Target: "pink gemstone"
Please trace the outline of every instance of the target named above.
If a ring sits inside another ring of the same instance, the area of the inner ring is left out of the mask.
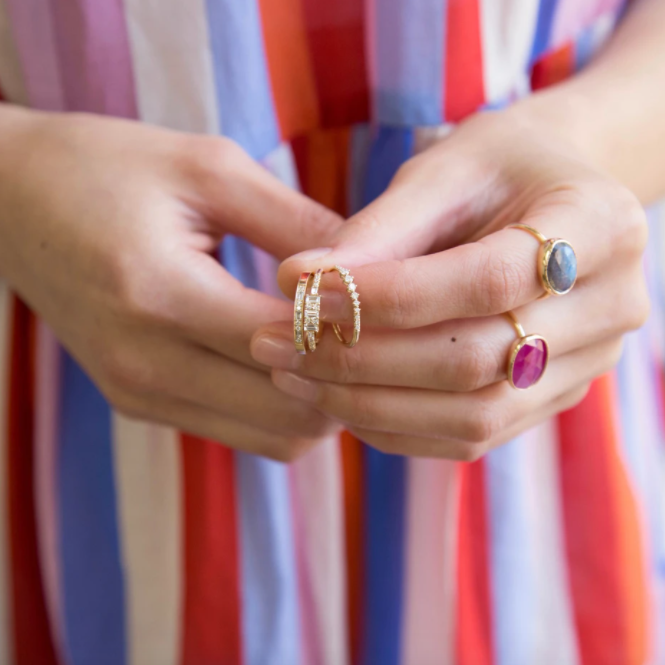
[[[548,353],[548,349],[544,340],[536,338],[523,344],[516,356],[512,372],[512,379],[514,384],[517,388],[524,389],[528,388],[533,385],[541,378],[547,363]]]

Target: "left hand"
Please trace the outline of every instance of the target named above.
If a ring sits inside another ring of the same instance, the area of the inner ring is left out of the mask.
[[[446,138],[402,165],[385,193],[343,225],[329,254],[303,253],[286,261],[279,272],[282,291],[292,297],[299,272],[338,264],[352,269],[362,305],[362,334],[360,344],[347,350],[328,332],[315,354],[298,355],[293,348],[291,323],[277,323],[260,329],[252,339],[253,359],[273,367],[273,380],[278,389],[314,404],[319,410],[344,423],[360,438],[384,452],[471,460],[582,399],[591,381],[614,366],[620,355],[622,334],[645,323],[649,307],[641,260],[647,237],[646,217],[637,199],[625,188],[597,170],[552,132],[510,111],[475,115]],[[565,238],[574,246],[578,261],[578,281],[570,294],[538,300],[544,290],[536,273],[538,241],[524,231],[503,228],[512,223],[525,223],[549,237]],[[517,335],[502,313],[513,310],[528,333],[539,333],[549,342],[550,362],[542,381],[525,392],[512,389],[506,380],[508,353]],[[349,313],[338,304],[322,311],[327,320],[339,320]],[[322,293],[337,288],[338,277],[331,275]]]

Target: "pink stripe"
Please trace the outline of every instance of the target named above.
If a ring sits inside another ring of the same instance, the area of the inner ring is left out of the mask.
[[[50,4],[55,26],[56,44],[60,59],[64,94],[68,110],[93,112],[122,117],[136,118],[138,114],[136,101],[130,48],[122,0],[51,0]]]
[[[63,95],[51,12],[42,0],[6,0],[8,14],[12,24],[15,41],[24,76],[29,105],[34,108],[52,111],[64,110],[65,106]]]
[[[459,481],[457,464],[448,461],[412,459],[408,461],[408,475],[407,522],[408,526],[406,560],[404,639],[401,662],[406,664],[429,663],[448,665],[454,663],[454,619],[456,585],[455,574],[456,542],[458,518]]]
[[[625,0],[597,0],[593,2],[583,2],[579,0],[560,0],[554,20],[552,31],[552,47],[556,48],[579,35],[582,30],[591,26],[595,20],[606,14],[618,12]]]
[[[35,440],[35,498],[40,560],[45,588],[46,601],[53,631],[54,643],[63,662],[70,662],[66,649],[60,578],[60,559],[57,480],[58,436],[59,424],[60,350],[57,341],[48,327],[40,321],[37,330]]]

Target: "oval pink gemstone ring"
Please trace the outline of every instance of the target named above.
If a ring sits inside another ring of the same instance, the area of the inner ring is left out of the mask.
[[[548,344],[542,336],[535,334],[527,335],[522,326],[512,312],[505,313],[518,335],[518,339],[514,342],[510,353],[508,365],[508,379],[512,387],[522,390],[529,388],[537,383],[543,376],[548,363],[549,351]]]

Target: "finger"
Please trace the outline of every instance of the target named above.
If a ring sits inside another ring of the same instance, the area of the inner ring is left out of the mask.
[[[499,436],[490,441],[481,443],[467,443],[452,439],[437,439],[374,431],[352,427],[351,432],[361,440],[387,454],[396,454],[414,457],[442,458],[451,460],[471,462],[475,461],[490,450],[503,444],[544,421],[579,404],[588,392],[589,384],[583,384],[546,404],[536,413],[532,413],[526,418],[508,428]]]
[[[330,382],[423,388],[447,391],[472,391],[507,378],[508,357],[515,338],[515,331],[504,316],[449,321],[411,330],[365,329],[361,343],[350,349],[342,345],[330,333],[323,337],[315,353],[302,355],[294,350],[291,323],[278,323],[259,329],[252,339],[251,349],[254,360],[275,368],[293,371],[303,375]],[[642,324],[648,308],[646,289],[640,287],[641,275],[631,277],[609,274],[599,281],[582,285],[565,298],[536,301],[517,311],[517,316],[527,332],[541,334],[548,342],[550,359],[621,334]]]
[[[195,208],[210,220],[218,220],[221,230],[240,236],[281,259],[311,247],[327,246],[344,221],[336,213],[294,190],[279,180],[263,166],[255,161],[236,144],[227,138],[198,137],[192,155],[194,163],[192,184],[196,193]]]
[[[315,445],[322,442],[329,437],[309,438],[275,433],[220,415],[214,411],[181,400],[160,398],[156,400],[139,400],[130,408],[126,409],[126,416],[173,427],[187,433],[217,442],[233,449],[285,462],[294,460]]]
[[[353,427],[433,438],[449,438],[472,443],[487,442],[497,437],[505,430],[560,394],[609,370],[618,360],[622,341],[612,340],[594,347],[582,349],[553,361],[539,384],[524,392],[516,391],[505,381],[472,393],[450,393],[425,390],[347,385],[322,382],[279,370],[273,370],[273,382],[286,393],[307,401],[331,416]]]
[[[517,229],[502,229],[477,241],[435,254],[396,261],[384,261],[356,267],[343,261],[345,257],[336,251],[315,261],[293,257],[281,265],[279,275],[280,286],[285,293],[292,293],[300,271],[331,264],[340,264],[351,269],[362,306],[363,324],[401,328],[421,327],[443,320],[498,314],[533,301],[544,292],[538,276],[538,241],[528,233]],[[609,222],[607,213],[601,212],[589,218],[586,208],[560,202],[556,205],[541,204],[520,221],[536,228],[547,237],[562,237],[572,244],[577,255],[578,275],[581,281],[603,268],[618,269],[641,253],[644,241],[643,222],[631,214],[619,223]]]
[[[289,397],[275,388],[268,374],[243,365],[196,346],[167,338],[156,343],[136,357],[117,358],[108,382],[113,386],[109,400],[121,410],[128,396],[154,399],[164,396],[185,401],[213,411],[222,417],[230,418],[274,433],[314,438],[339,430],[339,425],[332,422],[311,405]]]

